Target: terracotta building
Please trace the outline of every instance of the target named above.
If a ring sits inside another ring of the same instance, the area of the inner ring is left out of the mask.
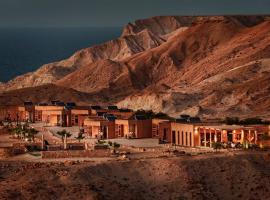
[[[87,106],[76,106],[71,109],[71,126],[78,126],[83,127],[84,125],[84,121],[87,117],[91,115],[91,108]]]
[[[103,116],[90,116],[84,120],[84,131],[86,135],[93,138],[104,139],[111,139],[115,138],[115,117],[112,115],[106,115],[106,114]]]
[[[71,111],[67,109],[65,109],[65,106],[45,105],[47,106],[35,106],[35,120],[38,121],[48,123],[48,125],[55,126],[71,126]]]
[[[34,122],[34,107],[31,105],[25,105],[23,106],[0,106],[0,121],[7,121],[18,122],[25,121]]]
[[[170,142],[170,136],[167,137],[167,134],[160,131],[160,126],[165,123],[165,124],[169,122],[169,120],[165,119],[152,119],[152,138],[158,138],[160,140],[166,140]],[[164,136],[165,134],[165,138]]]
[[[194,123],[196,124],[187,123],[165,122],[161,122],[160,125],[159,134],[162,139],[177,145],[194,147],[199,146],[212,147],[213,142],[225,142],[242,143],[245,141],[249,141],[249,142],[258,144],[260,134],[261,136],[264,132],[253,126],[224,125],[213,125]]]
[[[144,116],[134,115],[131,118],[127,119],[116,119],[115,122],[115,127],[116,127],[115,131],[115,135],[116,137],[135,138],[151,138],[152,136],[152,122],[150,119],[146,119]]]

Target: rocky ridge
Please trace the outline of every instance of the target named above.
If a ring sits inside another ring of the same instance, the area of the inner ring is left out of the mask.
[[[18,93],[23,95],[13,103],[28,99],[37,101],[51,99],[55,93],[50,91],[64,91],[67,86],[67,91],[72,90],[71,96],[64,92],[56,97],[62,100],[68,99],[87,104],[95,102],[105,103],[116,103],[121,107],[127,107],[135,109],[151,109],[157,112],[161,111],[176,116],[182,113],[207,117],[222,117],[230,115],[239,116],[256,116],[269,117],[270,71],[270,22],[268,16],[227,16],[193,17],[171,16],[173,17],[155,17],[130,23],[124,28],[121,37],[103,44],[81,50],[66,60],[46,65],[35,72],[21,76],[1,86],[2,90],[2,103],[5,99]],[[40,94],[47,86],[50,96],[46,94],[39,98],[33,98],[29,95],[24,95],[24,93],[30,94],[38,89],[29,86],[39,86]],[[53,85],[43,86],[48,83]],[[26,89],[15,90],[23,87]]]

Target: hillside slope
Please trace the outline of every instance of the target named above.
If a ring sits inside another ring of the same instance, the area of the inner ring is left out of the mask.
[[[88,48],[80,51],[70,58],[50,66],[50,73],[42,68],[34,73],[40,73],[37,77],[33,74],[25,75],[31,77],[28,83],[25,78],[19,82],[20,77],[1,86],[7,91],[2,100],[17,92],[7,90],[44,84],[49,82],[58,86],[50,85],[46,87],[65,88],[72,89],[70,96],[74,101],[88,103],[98,102],[103,103],[117,103],[121,107],[127,107],[135,109],[151,109],[157,112],[162,111],[174,116],[184,113],[206,117],[244,116],[261,116],[266,118],[270,116],[270,102],[269,97],[270,89],[270,21],[268,16],[223,16],[201,17],[179,17],[156,17],[138,21],[128,24],[124,29],[121,37],[101,45]],[[57,95],[57,99],[68,99],[68,93]],[[36,89],[27,88],[22,91],[36,91]],[[34,99],[36,101],[43,101],[42,97]],[[22,93],[22,100],[27,99]],[[33,100],[29,94],[27,98]],[[54,75],[49,74],[55,71]]]

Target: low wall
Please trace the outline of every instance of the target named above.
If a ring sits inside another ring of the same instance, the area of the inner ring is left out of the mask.
[[[95,157],[107,157],[111,156],[111,154],[110,150],[106,149],[101,149],[97,150],[73,150],[49,151],[43,151],[42,154],[42,158],[66,158],[83,157],[90,157],[88,158]]]
[[[0,158],[7,158],[13,156],[13,148],[11,147],[0,147]]]
[[[25,148],[24,144],[13,144],[13,146],[5,147],[0,147],[0,158],[7,158],[15,155],[22,154],[26,152],[26,148]]]

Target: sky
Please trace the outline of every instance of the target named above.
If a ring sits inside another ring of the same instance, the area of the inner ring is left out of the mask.
[[[119,27],[135,20],[160,15],[206,15],[251,14],[270,14],[270,0],[0,0],[0,27]]]

